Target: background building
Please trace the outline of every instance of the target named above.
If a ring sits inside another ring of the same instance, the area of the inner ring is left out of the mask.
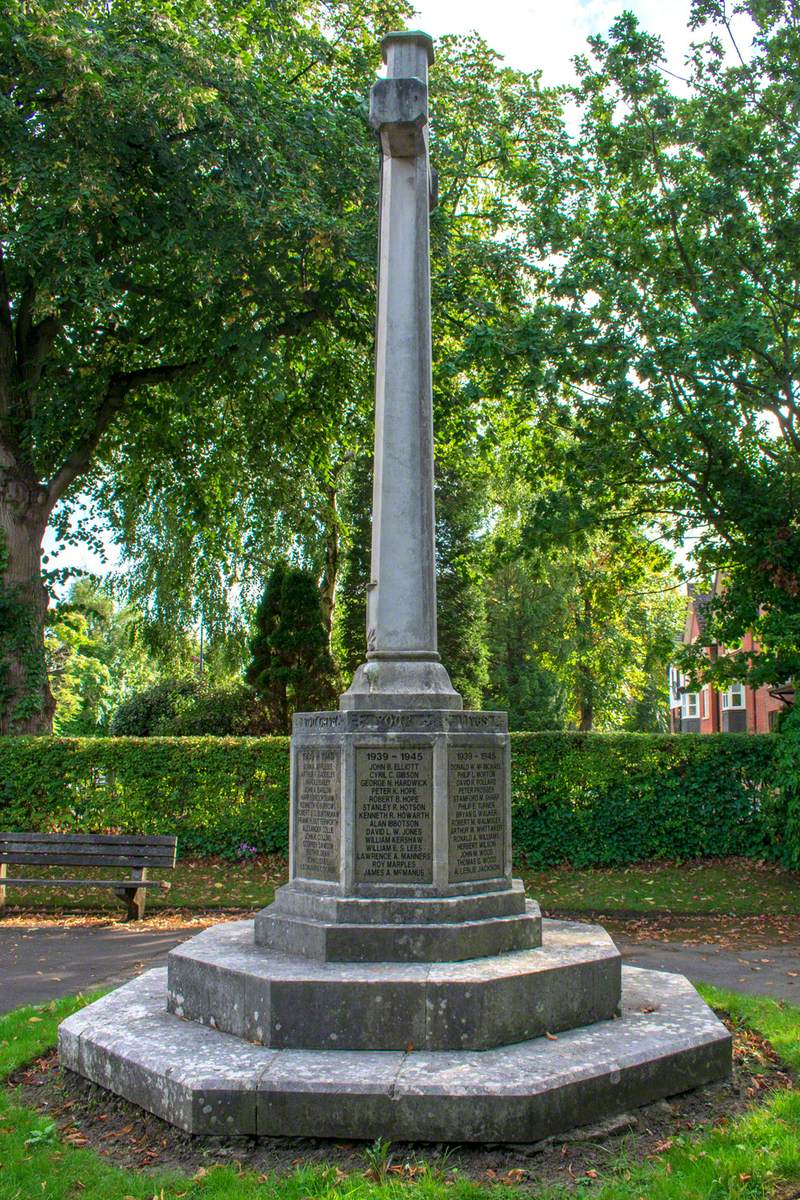
[[[780,688],[771,685],[754,688],[741,683],[732,684],[722,693],[707,685],[698,691],[688,691],[686,677],[673,665],[669,670],[670,698],[670,731],[676,733],[704,733],[731,732],[764,733],[773,730],[778,714],[794,702],[795,692],[790,683]],[[681,642],[685,645],[693,643],[703,634],[705,626],[705,610],[714,593],[695,594],[689,593],[686,620]],[[725,653],[725,648],[713,642],[704,651],[711,662]],[[741,649],[757,651],[758,645],[749,634],[742,643]]]

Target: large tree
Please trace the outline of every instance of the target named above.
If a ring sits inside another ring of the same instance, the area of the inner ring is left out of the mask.
[[[364,224],[355,218],[374,170],[374,155],[365,127],[362,96],[382,31],[403,22],[408,7],[399,0],[254,3],[243,12],[215,0],[167,6],[148,0],[11,2],[0,18],[0,398],[0,732],[49,729],[53,705],[45,671],[42,632],[47,599],[40,561],[42,536],[57,507],[63,529],[77,491],[105,481],[110,514],[124,491],[108,483],[125,476],[127,489],[157,501],[177,476],[188,481],[182,520],[212,530],[221,550],[239,535],[229,524],[243,444],[259,443],[277,478],[280,447],[298,456],[317,435],[319,411],[306,392],[295,406],[282,386],[287,345],[336,319],[340,337],[363,290]],[[200,570],[219,575],[220,564],[204,563]]]
[[[491,535],[487,575],[490,693],[493,704],[508,710],[513,729],[576,727],[581,730],[626,728],[652,732],[667,726],[667,670],[682,623],[684,608],[670,555],[651,537],[651,532],[633,522],[618,524],[610,531],[590,527],[570,531],[556,527],[544,530],[540,517],[556,507],[558,494],[552,481],[551,490],[533,493],[519,484],[506,484],[501,494],[502,515]]]
[[[757,657],[729,654],[706,670],[718,683],[730,675],[777,684],[800,671],[800,192],[800,8],[795,0],[694,0],[691,20],[699,35],[682,80],[665,71],[662,43],[643,32],[630,12],[617,19],[608,37],[591,38],[589,55],[578,61],[579,83],[573,94],[582,122],[574,140],[560,135],[561,155],[544,186],[532,164],[528,197],[532,240],[543,256],[548,297],[520,331],[520,350],[528,357],[530,391],[550,398],[553,423],[569,430],[558,469],[571,488],[572,524],[612,529],[616,522],[643,515],[674,539],[687,538],[697,576],[721,572],[725,588],[709,612],[705,636],[734,648],[751,629],[762,647]],[[737,43],[737,16],[747,14],[756,30],[752,46]]]

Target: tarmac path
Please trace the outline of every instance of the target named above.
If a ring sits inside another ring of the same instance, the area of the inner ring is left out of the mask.
[[[43,923],[4,926],[0,920],[0,1014],[24,1005],[44,1003],[57,997],[124,981],[144,969],[163,964],[169,949],[196,933],[200,928],[150,929],[126,925],[67,926]],[[625,961],[633,965],[684,974],[694,982],[707,982],[722,988],[788,1000],[800,1005],[800,948],[796,945],[777,945],[759,949],[731,949],[710,943],[688,945],[679,941],[631,941],[620,935],[614,935]]]

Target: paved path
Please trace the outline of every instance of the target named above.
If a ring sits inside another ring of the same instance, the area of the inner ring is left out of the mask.
[[[627,963],[652,969],[684,974],[695,983],[709,983],[724,989],[788,1000],[800,1006],[800,948],[795,946],[772,946],[767,949],[730,950],[713,944],[689,945],[679,942],[631,942],[617,935],[615,940]]]
[[[22,1005],[42,1003],[59,996],[123,980],[146,968],[162,963],[168,950],[199,930],[135,930],[128,926],[59,927],[54,925],[10,926],[4,928],[0,922],[0,1013]],[[654,969],[682,973],[695,982],[708,982],[727,989],[771,996],[800,1004],[800,974],[794,976],[789,972],[800,972],[800,948],[779,945],[766,950],[731,951],[714,945],[688,946],[679,942],[630,942],[619,936],[616,940],[626,962]]]
[[[63,995],[89,990],[101,984],[125,980],[147,966],[157,965],[171,948],[186,938],[188,931],[134,930],[127,926],[60,927],[53,925],[7,926],[0,925],[0,1014],[26,1004],[39,1004]]]

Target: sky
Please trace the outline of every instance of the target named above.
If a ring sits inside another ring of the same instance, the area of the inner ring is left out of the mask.
[[[433,36],[477,30],[511,67],[528,71],[541,69],[546,83],[568,82],[572,76],[571,58],[585,49],[587,37],[595,33],[605,33],[619,13],[626,9],[633,11],[647,31],[660,35],[663,39],[669,68],[680,73],[692,35],[688,27],[691,0],[529,0],[451,0],[420,0],[417,11],[418,27]]]
[[[695,34],[688,28],[691,0],[487,0],[419,0],[415,25],[435,38],[447,33],[465,33],[475,30],[514,68],[529,71],[542,70],[545,84],[569,82],[574,76],[571,59],[586,49],[586,38],[595,33],[605,33],[624,8],[633,11],[646,31],[660,35],[664,42],[667,68],[682,75],[686,53]],[[118,565],[119,556],[111,540],[107,541],[106,563],[86,549],[71,547],[54,557],[55,540],[48,533],[44,551],[52,555],[48,567],[72,567],[102,575]],[[748,30],[741,17],[735,27],[740,47],[746,53],[749,46]]]

